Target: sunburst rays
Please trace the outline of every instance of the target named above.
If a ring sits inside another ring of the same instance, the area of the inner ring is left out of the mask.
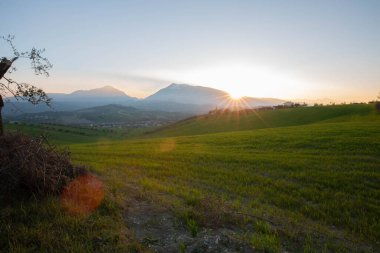
[[[270,126],[267,121],[265,121],[263,117],[260,115],[260,111],[256,108],[253,107],[249,102],[247,97],[233,98],[232,96],[228,95],[223,95],[219,97],[220,102],[219,106],[216,110],[215,118],[216,117],[225,117],[227,113],[227,118],[230,119],[233,117],[238,119],[237,124],[239,121],[241,116],[246,116],[251,113],[255,114],[258,119],[263,122],[266,127]]]

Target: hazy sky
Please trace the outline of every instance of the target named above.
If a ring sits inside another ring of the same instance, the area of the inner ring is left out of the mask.
[[[380,0],[374,0],[278,1],[209,0],[189,1],[174,0],[170,1],[152,0],[119,1],[73,0],[58,1],[0,0],[1,19],[0,35],[15,34],[15,44],[21,50],[34,46],[47,49],[46,55],[54,65],[49,78],[33,76],[30,67],[20,60],[16,65],[20,70],[13,77],[21,81],[29,81],[51,92],[69,92],[79,89],[87,89],[111,84],[133,96],[144,97],[173,82],[203,85],[225,90],[236,96],[274,97],[283,98],[330,98],[349,101],[374,99],[380,90]],[[0,56],[10,56],[10,51],[5,43],[0,42]]]

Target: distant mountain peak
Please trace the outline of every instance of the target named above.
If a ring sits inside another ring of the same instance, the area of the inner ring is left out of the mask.
[[[173,83],[168,86],[166,87],[168,88],[183,87],[190,86],[192,85],[185,84],[181,84]]]
[[[159,90],[159,91],[153,94],[145,99],[147,101],[162,101],[179,103],[188,104],[202,105],[213,104],[219,104],[222,102],[223,98],[227,96],[227,93],[223,91],[208,87],[200,86],[195,86],[187,84],[179,84],[173,83],[168,86]]]
[[[114,87],[110,85],[106,85],[97,89],[110,90],[119,90]]]
[[[179,84],[173,83],[168,86],[161,89],[155,93],[145,99],[145,101],[161,101],[179,103],[185,104],[202,105],[207,105],[227,107],[230,105],[230,96],[227,92],[210,87],[190,85],[188,84]],[[247,107],[270,106],[273,105],[281,104],[285,101],[279,99],[269,98],[264,98],[244,97],[244,106]]]
[[[115,88],[114,87],[110,85],[107,85],[102,87],[88,90],[78,90],[71,93],[71,95],[82,96],[96,96],[105,97],[103,96],[112,97],[122,97],[127,96],[127,94],[120,90]]]

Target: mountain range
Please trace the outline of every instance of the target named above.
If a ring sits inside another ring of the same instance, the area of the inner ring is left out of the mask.
[[[18,115],[24,113],[35,113],[47,111],[73,111],[91,107],[102,106],[111,104],[115,105],[130,106],[142,110],[148,110],[172,112],[179,112],[189,114],[196,114],[205,113],[216,107],[224,108],[229,106],[231,99],[227,92],[207,87],[184,84],[172,84],[143,99],[128,96],[126,93],[111,86],[106,86],[99,88],[88,90],[81,90],[75,91],[69,94],[59,93],[53,93],[47,94],[53,99],[52,108],[50,108],[45,105],[40,105],[34,106],[25,102],[18,102],[11,99],[4,109],[4,115]],[[273,98],[262,98],[244,97],[244,105],[241,104],[242,107],[255,107],[276,105],[284,103],[285,101]]]

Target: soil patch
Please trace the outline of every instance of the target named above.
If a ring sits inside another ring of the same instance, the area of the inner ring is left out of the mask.
[[[127,206],[125,216],[125,220],[128,228],[132,230],[135,238],[153,252],[162,253],[176,252],[201,253],[224,253],[241,252],[248,253],[255,252],[248,244],[238,239],[235,232],[226,228],[218,228],[214,229],[200,228],[198,233],[194,236],[192,234],[184,223],[169,210],[149,200],[136,197],[130,197],[127,201]]]

